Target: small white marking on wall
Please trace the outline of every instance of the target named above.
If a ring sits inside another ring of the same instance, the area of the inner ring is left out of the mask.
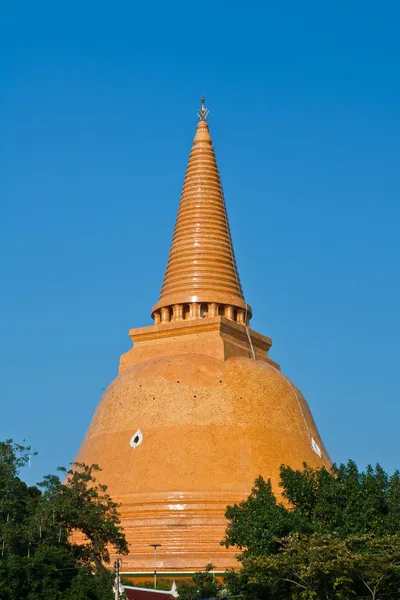
[[[185,509],[187,505],[185,504],[170,504],[169,507],[170,510],[183,510]]]
[[[143,441],[143,435],[140,429],[138,429],[134,434],[131,439],[130,442],[130,446],[133,448],[135,448],[140,445]]]
[[[313,437],[311,439],[311,447],[314,452],[321,458],[322,456],[322,452],[319,446]]]

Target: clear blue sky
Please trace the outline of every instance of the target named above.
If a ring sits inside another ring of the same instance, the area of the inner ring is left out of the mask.
[[[246,296],[254,311],[253,328],[273,338],[272,356],[305,394],[332,458],[339,462],[351,457],[362,466],[379,461],[388,471],[400,466],[399,305],[400,131],[399,32],[400,8],[398,2],[345,1],[215,2],[24,2],[5,0],[0,5],[0,229],[1,401],[0,438],[26,439],[39,453],[26,476],[31,482],[73,460],[103,390],[116,375],[120,354],[129,348],[128,328],[150,324],[150,308],[158,299],[201,94],[207,95],[210,124],[224,186],[239,269]]]

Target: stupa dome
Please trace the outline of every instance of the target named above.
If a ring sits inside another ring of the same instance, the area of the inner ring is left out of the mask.
[[[103,395],[77,457],[77,462],[96,463],[103,469],[100,476],[114,500],[120,503],[121,521],[130,544],[130,553],[123,563],[124,572],[151,572],[154,565],[152,544],[161,544],[157,565],[158,570],[175,573],[202,569],[211,561],[221,571],[236,566],[235,550],[223,548],[220,543],[224,536],[226,506],[247,498],[258,475],[271,479],[275,492],[279,494],[279,469],[282,463],[300,469],[304,461],[314,467],[331,465],[306,402],[301,394],[270,357],[271,339],[249,328],[252,310],[245,299],[237,267],[221,181],[207,120],[208,113],[203,100],[181,196],[166,272],[159,299],[152,309],[153,325],[130,330],[133,347],[121,356],[118,376]]]
[[[106,483],[113,498],[122,504],[122,515],[128,540],[132,545],[128,561],[135,570],[148,567],[148,540],[157,540],[168,557],[167,568],[183,570],[189,565],[200,570],[208,561],[226,569],[233,565],[235,552],[219,546],[226,526],[224,511],[228,503],[239,501],[249,494],[256,477],[261,474],[272,481],[278,490],[279,468],[282,463],[301,468],[303,461],[316,467],[326,464],[326,454],[306,402],[301,394],[279,370],[270,364],[244,357],[232,357],[225,361],[205,355],[192,353],[151,359],[127,369],[113,381],[102,397],[77,459],[90,464],[95,459],[103,468],[100,478]]]

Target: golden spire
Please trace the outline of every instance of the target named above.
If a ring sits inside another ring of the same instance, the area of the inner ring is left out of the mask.
[[[245,302],[236,264],[221,182],[207,122],[208,110],[203,96],[198,114],[199,121],[188,163],[167,267],[159,301],[153,308],[153,315],[157,324],[160,320],[160,310],[164,309],[161,321],[178,320],[186,319],[185,315],[190,309],[190,318],[196,318],[205,314],[214,316],[224,314],[242,323],[251,317],[251,309]],[[198,309],[192,311],[189,304],[196,302]],[[180,305],[179,311],[173,312],[174,305]],[[207,308],[208,303],[213,303],[211,313]]]

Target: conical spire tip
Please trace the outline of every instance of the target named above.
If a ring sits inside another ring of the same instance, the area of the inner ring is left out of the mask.
[[[206,101],[203,93],[201,100],[201,108],[199,109],[198,116],[200,121],[206,121],[209,113],[209,110],[206,108],[205,103]]]

